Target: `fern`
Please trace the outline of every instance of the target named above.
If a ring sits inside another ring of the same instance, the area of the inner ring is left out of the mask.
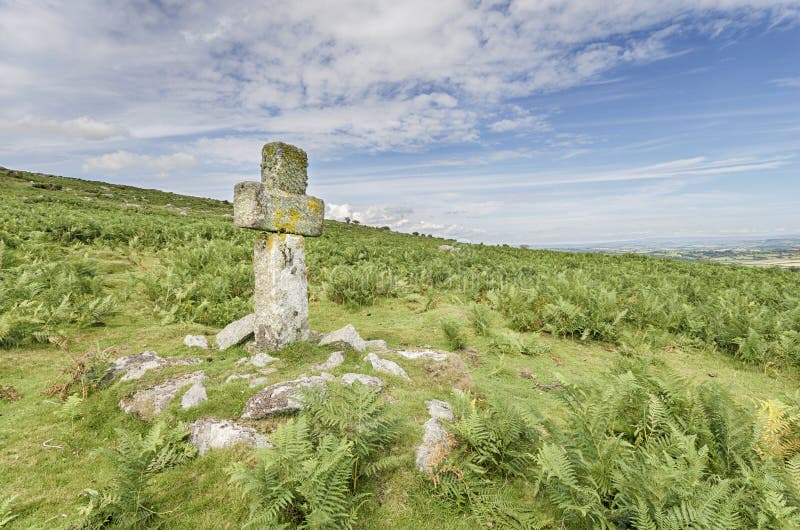
[[[16,495],[12,495],[12,496],[5,498],[0,501],[0,528],[7,525],[19,515],[13,512],[12,504],[16,498]]]
[[[99,491],[86,488],[83,493],[86,503],[79,511],[81,518],[78,528],[97,529],[112,527],[130,529],[156,527],[161,521],[162,516],[158,509],[158,504],[150,485],[151,477],[166,469],[183,464],[195,456],[195,449],[183,441],[188,431],[180,427],[169,427],[163,422],[157,422],[144,436],[125,430],[117,429],[118,443],[114,450],[106,452],[114,467],[115,472],[111,485]]]

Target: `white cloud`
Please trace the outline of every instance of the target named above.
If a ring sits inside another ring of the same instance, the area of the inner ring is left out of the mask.
[[[38,119],[27,117],[17,120],[3,127],[18,130],[58,135],[89,140],[103,140],[128,136],[129,132],[122,126],[95,120],[87,116],[82,116],[74,119],[60,121],[56,120]]]
[[[175,169],[184,169],[193,167],[197,164],[193,155],[181,152],[168,155],[154,156],[133,153],[125,151],[118,151],[108,154],[87,158],[83,165],[84,172],[96,170],[116,172],[131,169],[153,169],[165,171]]]
[[[775,79],[770,82],[775,85],[780,87],[793,88],[800,88],[800,76],[795,77],[788,77]]]

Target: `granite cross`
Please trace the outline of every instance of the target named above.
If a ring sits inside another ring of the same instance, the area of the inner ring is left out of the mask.
[[[234,224],[238,227],[261,231],[256,236],[254,248],[255,289],[254,294],[254,329],[256,348],[261,351],[278,349],[292,342],[307,340],[309,335],[307,286],[304,236],[320,237],[323,227],[324,205],[322,200],[306,195],[308,161],[306,152],[297,147],[280,142],[264,144],[262,151],[261,182],[241,182],[234,186]]]

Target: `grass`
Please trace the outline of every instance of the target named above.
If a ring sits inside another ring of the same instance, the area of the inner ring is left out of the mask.
[[[202,417],[237,417],[246,399],[257,391],[242,381],[224,384],[226,376],[244,371],[234,363],[246,353],[241,346],[224,352],[192,350],[181,343],[186,334],[214,334],[229,315],[208,313],[204,324],[166,316],[139,282],[143,275],[163,273],[172,248],[148,231],[112,238],[83,241],[92,227],[87,224],[97,212],[166,227],[177,239],[205,229],[198,220],[221,227],[232,226],[230,204],[128,187],[20,173],[20,179],[0,169],[0,194],[7,205],[0,227],[6,245],[17,244],[16,256],[28,252],[65,261],[92,259],[104,284],[102,295],[114,295],[118,312],[103,317],[102,325],[82,327],[65,321],[47,331],[66,340],[66,349],[50,343],[31,343],[0,350],[0,386],[12,385],[22,397],[17,401],[0,399],[0,500],[15,496],[10,508],[15,516],[4,528],[68,528],[75,519],[81,491],[108,483],[112,469],[97,449],[114,446],[116,427],[145,433],[149,425],[118,411],[117,403],[126,393],[172,374],[203,369],[208,377],[208,403],[185,412],[174,402],[163,415],[168,419],[187,422]],[[428,270],[432,283],[425,289],[399,282],[390,290],[373,270],[370,282],[380,284],[376,297],[369,284],[355,293],[370,305],[339,303],[347,287],[337,275],[334,295],[325,286],[326,276],[334,260],[342,266],[378,259],[368,251],[372,244],[388,245],[400,252],[413,247],[436,264],[444,258],[435,248],[445,240],[390,233],[367,227],[327,222],[325,237],[309,243],[311,329],[325,332],[352,323],[365,339],[384,338],[392,348],[466,349],[460,354],[465,363],[434,369],[422,361],[412,362],[387,354],[407,369],[411,382],[387,376],[385,395],[401,422],[393,453],[403,456],[403,464],[381,477],[361,514],[358,528],[429,528],[433,520],[439,528],[476,528],[476,523],[455,512],[431,495],[428,483],[413,468],[413,454],[428,416],[423,402],[428,398],[450,399],[453,385],[471,388],[477,396],[534,410],[559,426],[566,416],[563,401],[550,385],[555,381],[579,388],[597,383],[604,369],[624,355],[637,355],[649,361],[657,373],[676,373],[694,384],[713,379],[729,389],[746,407],[754,408],[757,400],[783,397],[798,390],[797,368],[784,362],[744,363],[705,344],[672,339],[664,348],[651,345],[632,351],[610,341],[573,339],[566,309],[557,316],[563,324],[560,335],[511,330],[499,307],[490,313],[472,305],[477,298],[438,282],[439,270]],[[210,452],[188,464],[163,471],[153,481],[160,505],[167,508],[166,528],[205,529],[239,528],[247,518],[247,503],[228,481],[231,464],[253,459],[253,451],[239,447]],[[177,367],[147,374],[140,382],[119,383],[88,395],[73,418],[58,414],[60,403],[42,393],[70,363],[69,354],[108,350],[118,357],[151,349],[163,356],[209,358],[199,367]],[[277,382],[309,373],[309,365],[324,361],[333,348],[296,344],[280,352],[270,381]],[[54,207],[73,220],[58,239],[13,239],[9,234],[46,229],[25,217],[26,206]],[[500,333],[542,346],[535,355],[493,351],[493,342]],[[357,351],[347,351],[345,363],[332,373],[371,372]],[[643,257],[613,257],[615,266],[636,265]],[[480,252],[489,256],[509,256],[510,249],[483,247]],[[32,188],[29,181],[61,183],[62,190]],[[278,420],[251,422],[265,433],[274,431]],[[541,502],[531,491],[517,492],[535,507]],[[675,263],[681,271],[708,265]],[[230,229],[245,245],[250,234]],[[671,263],[652,259],[652,266],[669,269]],[[327,252],[332,246],[341,250],[335,257]]]

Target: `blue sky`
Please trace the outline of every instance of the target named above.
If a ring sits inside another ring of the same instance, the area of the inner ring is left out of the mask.
[[[260,144],[277,139],[297,144],[310,153],[309,192],[326,200],[328,217],[476,241],[542,245],[663,237],[800,235],[800,3],[735,0],[653,1],[482,1],[202,2],[45,2],[0,0],[0,165],[10,167],[229,199],[236,181],[258,180]]]

